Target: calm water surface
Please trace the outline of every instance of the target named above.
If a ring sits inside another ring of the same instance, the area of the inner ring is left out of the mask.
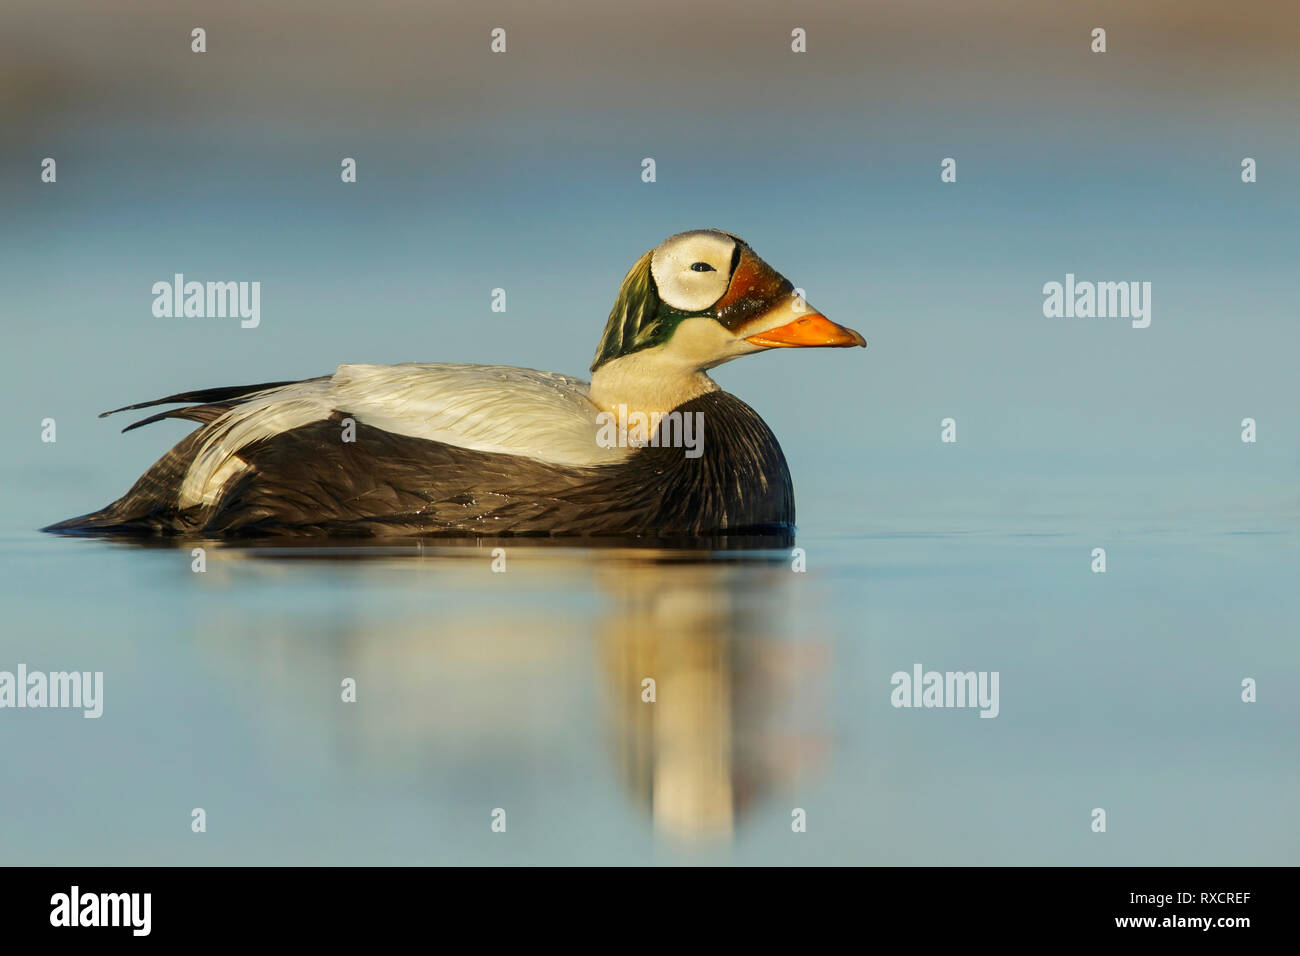
[[[1109,492],[1064,496],[1072,514],[1011,483],[944,506],[944,479],[878,484],[881,504],[912,523],[843,510],[852,486],[823,484],[818,468],[800,497],[806,573],[794,572],[790,547],[679,549],[428,542],[257,547],[207,543],[207,572],[193,573],[190,549],[40,536],[10,506],[4,543],[2,668],[104,671],[104,716],[90,721],[74,711],[0,711],[6,785],[0,793],[0,858],[9,863],[537,863],[1210,864],[1295,863],[1300,840],[1297,806],[1296,519],[1240,510],[1235,514],[1130,516]],[[974,709],[895,709],[890,702],[892,673],[924,669],[1000,672],[999,716],[981,720]],[[56,498],[62,479],[106,489],[108,476],[44,475]],[[1091,548],[1108,547],[1108,573],[1091,573]],[[1259,702],[1240,702],[1242,678],[1258,679]],[[1107,809],[1107,833],[1090,832],[1092,808]],[[506,573],[491,571],[494,545],[505,545]],[[207,833],[190,832],[194,807],[206,810]],[[357,702],[341,701],[341,681],[356,680]],[[794,809],[807,812],[807,833],[791,832]],[[491,832],[494,809],[506,810],[506,833]],[[654,703],[641,700],[644,678],[656,680]]]

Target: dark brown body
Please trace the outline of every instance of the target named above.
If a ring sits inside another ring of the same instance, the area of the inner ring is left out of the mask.
[[[682,414],[703,413],[704,429],[701,457],[689,459],[681,447],[640,448],[621,463],[589,467],[554,465],[524,457],[469,450],[448,444],[394,434],[358,423],[354,442],[341,442],[339,422],[347,414],[287,431],[244,448],[238,456],[252,467],[228,483],[214,504],[181,509],[177,503],[180,485],[205,431],[203,427],[183,440],[147,471],[124,497],[98,512],[56,524],[44,530],[67,533],[149,536],[299,536],[524,535],[684,537],[788,532],[795,522],[793,490],[786,461],[772,431],[750,407],[726,392],[713,392],[680,406]]]

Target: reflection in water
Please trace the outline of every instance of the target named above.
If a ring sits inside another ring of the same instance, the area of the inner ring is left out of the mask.
[[[603,570],[598,576],[601,590],[612,598],[612,608],[597,627],[611,729],[623,776],[631,791],[648,807],[659,831],[681,838],[714,838],[731,834],[736,818],[777,778],[800,765],[803,752],[781,752],[799,735],[767,733],[780,714],[790,712],[807,686],[809,655],[797,653],[799,634],[782,633],[789,623],[773,613],[793,597],[798,581],[784,557],[774,561],[737,564],[663,564],[650,561]]]
[[[472,801],[485,774],[512,772],[526,783],[542,773],[537,764],[571,764],[578,728],[605,750],[598,762],[613,760],[622,789],[652,818],[656,832],[680,841],[725,839],[763,798],[784,787],[798,806],[794,784],[825,757],[827,642],[819,632],[815,577],[792,572],[788,538],[709,543],[693,550],[517,539],[472,542],[386,541],[379,547],[279,541],[272,547],[207,543],[211,573],[239,572],[244,558],[258,560],[258,579],[343,572],[371,602],[308,613],[277,607],[266,643],[239,656],[256,655],[265,680],[279,683],[309,655],[323,656],[321,682],[355,674],[363,709],[326,711],[346,763],[362,765],[367,773],[423,766]],[[509,571],[492,573],[491,553],[505,547]],[[372,601],[377,589],[389,589],[382,604]],[[291,746],[306,744],[299,732]]]

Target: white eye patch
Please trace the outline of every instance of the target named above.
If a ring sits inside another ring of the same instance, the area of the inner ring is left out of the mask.
[[[651,273],[662,301],[671,307],[686,312],[702,311],[717,302],[727,290],[730,280],[735,241],[724,234],[712,231],[696,231],[678,234],[664,241],[652,254]]]

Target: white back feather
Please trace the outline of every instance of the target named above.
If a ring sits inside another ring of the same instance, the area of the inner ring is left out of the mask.
[[[182,485],[180,499],[182,506],[215,501],[226,481],[241,470],[230,461],[244,446],[328,417],[336,411],[353,416],[355,421],[401,435],[437,441],[472,450],[524,456],[560,465],[586,466],[615,463],[629,455],[632,449],[597,445],[597,409],[588,398],[588,383],[556,373],[502,366],[409,363],[397,365],[341,365],[329,380],[301,382],[261,392],[215,420]]]

